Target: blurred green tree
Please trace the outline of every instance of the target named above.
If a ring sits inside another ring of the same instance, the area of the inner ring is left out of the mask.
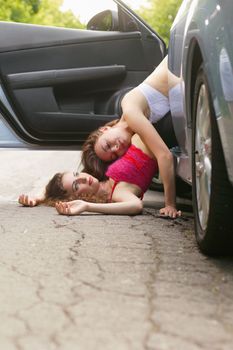
[[[30,18],[33,14],[33,8],[30,3],[29,1],[13,0],[0,0],[0,20],[18,22],[28,22]]]
[[[18,22],[38,24],[46,25],[67,27],[74,28],[83,28],[86,26],[80,22],[80,21],[70,10],[63,12],[60,10],[63,0],[0,0],[0,20]]]
[[[170,29],[175,17],[178,10],[181,4],[182,0],[147,0],[147,4],[141,7],[137,12],[162,38],[163,38],[167,45],[169,41]]]

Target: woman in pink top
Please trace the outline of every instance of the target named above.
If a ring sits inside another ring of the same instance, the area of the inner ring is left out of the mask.
[[[143,207],[142,197],[150,185],[153,176],[158,169],[157,162],[147,153],[145,153],[146,149],[138,136],[136,134],[133,138],[134,143],[130,146],[125,155],[120,158],[110,165],[106,173],[108,180],[99,182],[99,188],[95,195],[97,203],[90,202],[90,197],[89,201],[77,200],[73,200],[69,202],[61,202],[56,204],[56,208],[59,213],[65,215],[78,215],[85,211],[88,212],[95,212],[107,214],[130,215],[141,214]],[[100,198],[103,198],[103,194],[104,190],[106,194],[105,201],[107,203],[98,203]],[[95,180],[89,180],[89,183],[98,180],[94,178]],[[144,149],[139,148],[140,143]],[[76,195],[80,195],[80,192],[76,193]],[[87,192],[82,194],[88,195]],[[67,190],[70,186],[66,186]]]
[[[45,192],[42,196],[32,197],[25,195],[19,196],[19,203],[28,206],[34,206],[43,203],[51,205],[55,205],[59,214],[68,215],[77,215],[83,212],[94,212],[106,214],[129,215],[133,215],[141,213],[143,208],[142,197],[149,186],[153,176],[158,170],[157,162],[153,157],[148,149],[142,142],[138,135],[134,135],[132,139],[132,143],[125,155],[110,165],[106,173],[108,180],[104,181],[100,181],[86,173],[77,174],[69,172],[62,174],[56,174],[47,186]],[[65,199],[69,202],[60,202]]]

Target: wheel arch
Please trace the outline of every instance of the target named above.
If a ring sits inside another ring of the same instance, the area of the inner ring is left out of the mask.
[[[209,68],[208,60],[202,51],[201,46],[197,38],[193,38],[189,45],[185,65],[186,63],[185,70],[183,76],[185,82],[185,100],[187,119],[187,126],[191,131],[193,127],[193,117],[192,113],[193,109],[194,94],[195,88],[195,83],[198,71],[201,65],[204,63],[204,68],[207,72]],[[210,88],[209,93],[211,97],[212,101],[214,101],[214,95],[215,87],[213,82],[211,79],[211,71],[207,76],[207,81]],[[232,163],[228,162],[228,167],[226,167],[226,171],[228,175],[229,180],[232,185],[232,171],[229,165]],[[220,134],[220,141],[223,145],[222,134],[220,129],[219,131],[219,125],[217,122],[217,127]],[[225,152],[224,146],[223,148],[222,147],[225,160],[228,158]],[[213,102],[213,107],[217,116],[218,111],[216,111],[216,107]],[[192,152],[190,152],[190,157],[192,157]]]
[[[195,86],[195,84],[197,73],[200,67],[203,62],[203,57],[198,41],[194,38],[189,46],[189,48],[186,61],[186,69],[184,76],[184,80],[186,81],[185,88],[186,103],[187,123],[189,128],[192,129],[192,119],[193,101]],[[188,65],[187,63],[188,61],[189,63]]]

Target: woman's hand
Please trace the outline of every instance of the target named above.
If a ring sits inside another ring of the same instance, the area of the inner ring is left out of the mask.
[[[159,212],[162,217],[166,218],[170,218],[174,219],[181,216],[181,211],[179,210],[178,212],[177,209],[175,207],[171,206],[167,206],[163,208],[161,208]]]
[[[18,202],[24,206],[31,207],[33,207],[39,204],[39,198],[31,196],[25,195],[26,194],[21,194],[18,199]]]
[[[85,211],[87,211],[88,205],[88,203],[84,201],[80,200],[72,200],[74,201],[66,202],[57,202],[55,205],[55,207],[58,213],[62,215],[78,215]]]

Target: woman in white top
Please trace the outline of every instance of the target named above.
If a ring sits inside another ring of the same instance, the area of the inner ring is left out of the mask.
[[[141,139],[151,152],[158,163],[160,175],[164,186],[164,192],[165,206],[159,211],[163,215],[173,217],[177,217],[175,186],[175,174],[173,157],[169,149],[177,144],[175,138],[171,120],[169,113],[168,92],[168,77],[167,56],[148,78],[141,84],[126,94],[122,100],[121,104],[122,108],[122,115],[118,122],[113,125],[106,125],[93,132],[86,141],[83,147],[82,161],[85,171],[100,179],[104,176],[103,163],[107,164],[111,162],[124,154],[131,143],[131,139],[134,134],[138,134]],[[168,132],[164,125],[167,121],[171,128]],[[173,136],[171,141],[170,136],[173,132]],[[167,142],[165,135],[169,136]],[[159,123],[162,127],[159,131]],[[156,126],[153,128],[152,122]]]

